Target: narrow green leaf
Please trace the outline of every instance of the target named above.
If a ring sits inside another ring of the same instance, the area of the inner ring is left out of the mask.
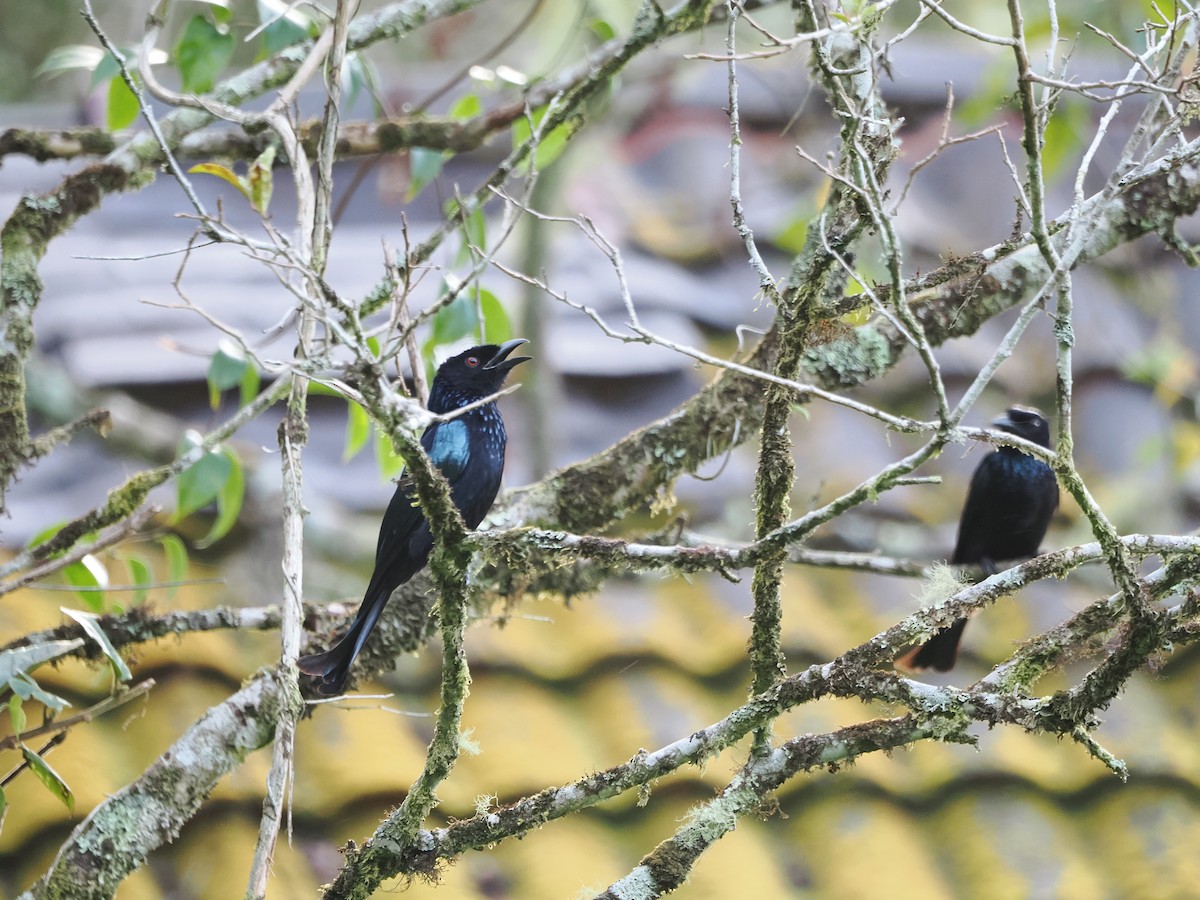
[[[438,346],[452,343],[470,334],[477,329],[477,311],[474,304],[468,296],[460,295],[451,303],[437,312],[434,317],[431,341],[433,345]]]
[[[177,479],[177,508],[172,521],[177,522],[217,499],[218,495],[232,474],[233,466],[229,457],[218,451],[210,451],[182,472]]]
[[[120,77],[120,64],[112,53],[104,51],[92,72],[91,87],[95,88],[108,81]],[[126,59],[130,58],[126,52]]]
[[[229,63],[233,54],[235,42],[234,36],[226,29],[217,28],[204,14],[196,14],[190,19],[173,51],[176,66],[181,75],[183,91],[199,94],[210,92],[218,75]]]
[[[376,115],[380,115],[382,111],[381,105],[378,99],[380,78],[378,70],[372,60],[357,52],[347,53],[343,73],[343,92],[346,110],[353,111],[361,93],[365,90],[371,97]]]
[[[1091,111],[1087,104],[1072,102],[1072,98],[1064,97],[1057,104],[1054,115],[1049,118],[1044,134],[1043,167],[1048,178],[1055,176],[1064,169],[1065,165],[1081,153],[1085,142],[1083,138],[1089,128]]]
[[[62,46],[52,49],[35,71],[34,76],[52,78],[70,70],[96,70],[106,54],[104,50],[95,46],[75,44]]]
[[[473,93],[467,93],[460,98],[451,106],[449,113],[452,118],[462,120],[473,118],[482,112],[482,104],[477,94]]]
[[[0,832],[2,832],[8,809],[8,805],[5,793],[2,787],[0,790]]]
[[[58,712],[72,705],[67,700],[42,688],[28,673],[21,673],[8,681],[8,687],[23,700],[34,699],[48,708]]]
[[[549,133],[543,134],[534,155],[534,160],[538,169],[543,170],[551,165],[564,152],[575,127],[569,123],[563,123],[553,128]],[[512,127],[514,149],[529,140],[533,133],[529,116],[515,120]],[[540,126],[548,108],[542,107],[532,113],[533,125]],[[528,169],[527,163],[523,168]]]
[[[440,172],[449,155],[443,151],[426,149],[421,147],[413,147],[410,152],[410,179],[406,197],[407,202],[413,200]]]
[[[232,18],[232,12],[229,7],[227,0],[195,0],[193,1],[208,5],[214,21],[221,25],[228,25]]]
[[[487,245],[486,234],[486,221],[482,209],[477,207],[466,219],[464,223],[464,230],[467,238],[474,247],[480,250],[486,250]]]
[[[352,401],[347,401],[348,415],[343,456],[343,462],[351,459],[357,455],[365,446],[370,436],[371,422],[367,413],[359,404]]]
[[[74,797],[70,789],[63,780],[45,760],[35,752],[22,744],[22,753],[30,769],[43,784],[72,812],[74,811]]]
[[[71,652],[84,644],[83,639],[76,639],[54,641],[2,651],[0,651],[0,686],[21,674],[32,670],[42,664]]]
[[[481,324],[482,332],[480,336],[483,342],[500,344],[505,342],[512,338],[512,329],[510,320],[504,306],[493,293],[485,289],[480,289],[478,293],[478,300],[483,316]]]
[[[208,174],[221,179],[235,187],[247,200],[251,199],[249,184],[246,180],[225,166],[213,163],[201,163],[193,166],[188,170],[189,174]]]
[[[124,559],[129,575],[130,583],[140,586],[133,593],[133,604],[138,605],[145,603],[148,595],[148,587],[153,581],[153,571],[149,563],[137,556],[131,556]]]
[[[798,215],[785,226],[773,239],[776,246],[782,250],[792,254],[798,254],[803,248],[807,239],[808,216]]]
[[[613,39],[616,35],[616,31],[610,23],[603,19],[598,18],[593,20],[589,24],[589,30],[596,39],[601,42],[606,42]]]
[[[122,130],[130,126],[137,118],[139,111],[138,101],[123,79],[115,76],[109,83],[106,117],[106,128],[110,131],[114,132]]]
[[[173,584],[167,588],[168,599],[175,594],[176,588],[173,583],[182,581],[186,579],[189,567],[188,552],[184,543],[177,535],[169,533],[161,536],[158,541],[163,548],[168,563],[168,581]]]
[[[62,529],[66,522],[64,521],[48,526],[30,538],[27,545],[30,549],[36,547],[48,541],[52,538]],[[56,557],[61,555],[61,553],[55,555]]]
[[[322,382],[314,381],[310,381],[308,385],[308,391],[310,395],[314,395],[334,397],[345,399],[342,392],[331,386]]]
[[[228,533],[236,522],[243,504],[245,489],[244,471],[239,457],[230,448],[223,448],[220,453],[229,461],[229,475],[219,489],[216,497],[218,508],[218,514],[208,534],[196,543],[197,548],[202,549],[207,548]]]
[[[554,128],[547,134],[543,135],[535,154],[535,162],[539,170],[545,170],[555,162],[563,153],[566,149],[573,132],[573,127],[564,123]]]
[[[15,694],[10,699],[8,703],[8,707],[13,734],[18,736],[25,730],[26,718],[21,698]]]
[[[110,583],[107,570],[97,558],[89,554],[63,569],[63,576],[68,583],[83,589],[77,592],[78,596],[94,610],[103,611],[105,604],[105,596],[103,590]]]
[[[260,23],[271,23],[263,30],[261,56],[270,56],[285,48],[305,39],[316,30],[316,25],[310,17],[296,8],[296,4],[275,0],[258,0],[257,6]]]
[[[274,145],[268,145],[250,166],[247,177],[249,188],[249,197],[252,207],[263,216],[267,215],[273,191],[273,165],[276,154],[276,149]]]
[[[132,674],[107,635],[100,626],[98,616],[85,612],[64,607],[60,607],[60,611],[77,622],[84,630],[87,635],[97,644],[108,660],[113,669],[115,675],[119,681],[130,681]]]
[[[211,407],[215,410],[219,407],[221,393],[241,384],[249,363],[241,347],[228,339],[222,339],[210,360],[207,372],[207,381],[209,389]]]
[[[456,258],[456,265],[463,265],[472,261],[477,254],[486,250],[486,222],[481,208],[476,210],[463,219],[460,227],[461,235],[461,245]],[[457,210],[457,203],[454,203],[454,210],[448,210],[447,215],[460,215]]]
[[[255,366],[252,362],[248,362],[240,386],[240,405],[244,407],[254,400],[258,393],[260,388],[261,382],[260,376]]]

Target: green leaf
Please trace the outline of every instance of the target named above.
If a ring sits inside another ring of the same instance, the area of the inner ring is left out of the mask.
[[[50,51],[34,73],[35,77],[53,78],[65,72],[75,70],[95,71],[107,53],[101,48],[89,45],[73,44],[58,47]],[[114,73],[116,68],[114,59]]]
[[[189,174],[208,174],[221,179],[235,187],[247,200],[251,200],[251,195],[249,183],[226,166],[213,163],[201,163],[191,167],[188,171]]]
[[[460,98],[450,107],[449,114],[453,119],[464,120],[472,118],[478,115],[482,112],[482,104],[477,94],[473,93],[469,93],[464,95]]]
[[[55,711],[61,711],[71,705],[67,700],[44,689],[30,676],[26,673],[20,673],[8,681],[8,687],[13,690],[15,694],[24,700],[35,699],[46,707]]]
[[[342,460],[346,461],[356,456],[365,446],[370,436],[371,422],[367,413],[357,402],[347,401],[348,413],[344,450]]]
[[[1043,166],[1047,178],[1052,178],[1063,170],[1067,163],[1083,150],[1083,136],[1087,133],[1090,123],[1090,108],[1087,104],[1074,102],[1066,96],[1060,98],[1053,114],[1048,121],[1045,130],[1043,154]]]
[[[233,474],[233,465],[229,456],[215,450],[207,453],[181,473],[177,480],[177,508],[172,521],[177,522],[215,500]]]
[[[74,812],[74,797],[70,789],[62,779],[44,759],[35,752],[22,744],[22,753],[30,769],[43,784],[61,801],[65,804],[70,811]]]
[[[294,4],[277,0],[258,0],[257,6],[260,23],[269,23],[263,31],[262,56],[270,56],[285,48],[308,38],[316,29],[316,25],[310,17],[296,8]]]
[[[259,374],[253,363],[248,363],[240,385],[240,405],[244,407],[253,401],[259,392],[261,381]]]
[[[601,43],[611,40],[616,36],[616,32],[612,25],[606,20],[598,18],[591,21],[588,26],[590,32]]]
[[[193,1],[208,5],[211,13],[215,22],[222,25],[228,25],[232,18],[232,13],[226,0],[195,0]]]
[[[209,533],[196,543],[197,548],[205,549],[226,535],[236,522],[243,504],[245,489],[244,470],[239,457],[230,448],[223,448],[220,452],[229,462],[229,474],[219,489],[216,497],[218,509],[218,514]]]
[[[453,302],[439,310],[435,315],[433,321],[432,336],[429,343],[436,346],[452,343],[475,331],[477,327],[477,311],[475,305],[467,295],[461,293]]]
[[[132,556],[124,559],[129,575],[130,582],[139,588],[133,592],[133,604],[140,605],[146,601],[148,594],[148,587],[153,581],[153,572],[151,566],[143,558]]]
[[[158,541],[163,548],[168,563],[168,582],[172,584],[167,589],[167,598],[172,597],[177,589],[173,584],[186,579],[189,567],[188,552],[184,543],[177,535],[168,533],[161,536]]]
[[[87,554],[77,562],[69,565],[63,569],[63,576],[71,584],[84,590],[77,591],[78,596],[94,610],[100,611],[104,610],[105,600],[103,591],[110,583],[107,570],[99,560],[91,554]]]
[[[379,429],[374,430],[374,443],[376,460],[383,480],[389,480],[394,478],[403,470],[403,459],[395,451],[391,440]]]
[[[29,541],[27,545],[30,548],[37,547],[53,538],[67,523],[64,521],[49,526],[34,535]],[[64,551],[60,551],[50,558],[57,558],[62,555]]]
[[[779,249],[794,255],[799,254],[804,248],[807,236],[808,220],[805,215],[798,215],[779,232],[774,238],[774,243]]]
[[[216,351],[210,359],[207,375],[211,407],[215,410],[219,407],[221,393],[242,384],[249,363],[242,349],[231,340],[223,338],[220,342]]]
[[[382,111],[378,98],[379,73],[373,62],[359,52],[347,53],[342,72],[344,102],[347,110],[353,110],[361,93],[365,90],[371,95],[376,115],[381,115]]]
[[[180,73],[184,92],[202,94],[211,91],[218,75],[229,63],[233,54],[235,43],[234,36],[226,29],[217,28],[204,14],[196,14],[190,19],[174,49],[175,63]]]
[[[553,128],[548,134],[543,134],[534,155],[534,161],[539,171],[547,168],[562,154],[573,131],[573,126],[568,123],[563,123]],[[514,121],[512,128],[514,149],[529,141],[533,133],[529,115]],[[533,125],[540,126],[548,108],[542,107],[532,113]],[[527,163],[523,168],[528,168]]]
[[[308,391],[310,395],[314,395],[334,397],[345,399],[341,391],[325,383],[313,380],[308,382]]]
[[[954,118],[967,128],[976,128],[993,119],[998,108],[1013,104],[1013,88],[1011,84],[1011,61],[997,56],[983,66],[976,89],[963,102],[955,104]]]
[[[120,76],[120,64],[115,56],[105,50],[92,72],[91,87],[94,88],[110,80]],[[123,51],[123,55],[128,61],[129,55]]]
[[[122,682],[129,681],[132,676],[130,671],[104,630],[100,627],[98,617],[91,613],[60,607],[60,611],[74,620],[82,627],[87,636],[97,644],[108,660],[117,679]]]
[[[8,808],[8,804],[4,790],[0,787],[0,833],[2,831]]]
[[[0,652],[0,686],[44,663],[70,653],[83,645],[84,641],[78,638],[67,640],[51,641]]]
[[[440,172],[449,154],[439,150],[432,150],[420,147],[413,147],[410,151],[410,179],[406,197],[407,202],[413,200]]]
[[[273,164],[276,154],[276,147],[269,144],[250,166],[246,180],[249,186],[249,197],[252,207],[263,216],[267,215],[273,191]]]
[[[106,118],[106,126],[108,130],[114,132],[122,130],[130,126],[137,118],[139,111],[138,101],[123,79],[115,76],[109,83]]]
[[[510,321],[506,311],[497,297],[492,292],[481,288],[478,292],[478,302],[483,314],[482,325],[482,332],[480,336],[482,342],[500,344],[512,338],[512,330]]]
[[[461,223],[462,241],[461,247],[456,259],[456,265],[463,265],[472,260],[477,253],[486,250],[486,221],[482,210],[478,208],[464,218]],[[453,203],[453,210],[448,210],[447,215],[460,216],[457,203]]]
[[[13,734],[18,736],[25,730],[26,718],[21,698],[14,694],[10,699],[8,703],[8,708],[11,722],[11,726]]]

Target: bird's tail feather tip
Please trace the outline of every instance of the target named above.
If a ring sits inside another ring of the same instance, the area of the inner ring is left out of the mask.
[[[335,696],[342,693],[349,673],[349,660],[344,658],[344,653],[339,652],[339,646],[323,653],[302,657],[297,662],[298,669],[303,673],[318,678],[317,692],[324,696]]]
[[[960,619],[935,634],[932,638],[898,658],[893,665],[898,669],[911,672],[919,672],[931,669],[943,673],[952,670],[956,663],[961,638],[967,619]]]
[[[940,658],[930,651],[928,644],[924,644],[910,650],[895,660],[893,664],[896,669],[907,672],[918,673],[931,669],[941,672],[949,671],[954,666],[954,659],[947,661]]]

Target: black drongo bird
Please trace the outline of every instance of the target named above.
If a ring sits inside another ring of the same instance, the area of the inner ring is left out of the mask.
[[[300,671],[320,678],[318,692],[332,697],[342,692],[352,663],[361,650],[393,591],[424,568],[434,543],[430,527],[417,501],[413,484],[402,478],[383,517],[378,539],[375,568],[356,616],[348,632],[328,651],[298,659]],[[427,428],[421,438],[422,447],[450,484],[452,498],[468,528],[476,528],[492,505],[501,483],[507,438],[503,421],[495,402],[488,402],[448,421],[434,423]],[[449,414],[495,393],[501,388],[510,369],[529,358],[509,356],[526,339],[513,339],[501,345],[474,346],[441,364],[433,381],[428,406],[430,413]]]
[[[1000,447],[983,459],[974,472],[961,516],[956,547],[950,562],[959,565],[976,564],[990,574],[995,572],[995,562],[1035,556],[1059,501],[1058,485],[1051,468],[1045,463],[1014,448]],[[961,618],[938,632],[927,642],[899,659],[896,665],[911,670],[935,669],[942,672],[948,671],[955,665],[960,641],[967,619]],[[1006,414],[991,423],[997,428],[1049,449],[1050,443],[1048,422],[1036,410],[1012,406]]]

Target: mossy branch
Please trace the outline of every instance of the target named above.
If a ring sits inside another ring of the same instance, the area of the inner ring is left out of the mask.
[[[151,851],[173,840],[200,807],[221,777],[240,764],[248,754],[271,741],[281,705],[299,705],[299,696],[285,690],[288,680],[283,673],[273,670],[259,675],[226,701],[212,708],[139,777],[98,805],[72,833],[45,874],[22,896],[23,900],[47,900],[64,897],[97,900],[113,897],[122,879],[142,865]]]
[[[454,822],[446,827],[419,832],[409,844],[378,849],[375,860],[383,877],[435,874],[442,863],[512,837],[520,837],[550,822],[628,791],[641,788],[682,767],[702,764],[792,708],[829,695],[904,705],[912,711],[904,716],[865,722],[820,735],[799,735],[752,759],[711,807],[704,808],[693,821],[715,840],[744,813],[756,811],[784,781],[816,768],[838,766],[868,752],[887,750],[921,740],[972,741],[965,729],[974,721],[993,726],[1001,724],[1073,737],[1078,729],[1090,729],[1096,709],[1076,705],[1065,715],[1056,695],[1039,699],[1014,688],[1013,673],[1038,670],[1048,655],[1041,637],[1029,642],[990,675],[970,688],[933,686],[897,676],[888,665],[897,651],[941,625],[1038,577],[1057,577],[1081,562],[1103,558],[1098,543],[1042,556],[960,591],[941,606],[915,614],[828,663],[813,666],[784,679],[717,722],[652,752],[642,751],[624,763]],[[1115,597],[1092,605],[1052,632],[1055,658],[1095,651],[1095,636],[1121,620]],[[1187,578],[1197,578],[1196,539],[1140,535],[1127,538],[1130,553],[1177,553],[1189,566],[1147,578],[1143,588],[1153,596],[1168,596]],[[1200,638],[1200,603],[1190,602],[1168,609],[1163,616],[1173,635],[1189,643]],[[678,842],[647,858],[665,864]],[[676,864],[661,870],[668,885],[673,881],[666,873],[681,871]],[[684,826],[685,844],[698,837]],[[702,851],[711,840],[695,845]]]

